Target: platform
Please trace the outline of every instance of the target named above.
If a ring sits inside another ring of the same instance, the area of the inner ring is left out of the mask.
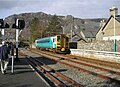
[[[14,68],[14,74],[11,73],[11,63],[9,63],[7,71],[5,75],[3,75],[0,71],[0,87],[50,87],[45,80],[43,80],[41,76],[38,75],[30,66],[25,58],[20,57],[20,63],[15,63]]]
[[[101,60],[105,61],[114,62],[120,63],[120,52],[115,52],[101,51],[90,50],[80,49],[70,49],[72,55],[81,56],[79,57],[89,58]]]

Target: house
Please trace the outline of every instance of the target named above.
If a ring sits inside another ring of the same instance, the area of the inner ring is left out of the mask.
[[[96,40],[120,40],[120,15],[118,15],[118,7],[117,9],[114,5],[110,10],[110,16],[106,23],[103,21],[101,21],[101,26],[97,34],[96,35]]]
[[[96,40],[96,35],[98,31],[99,26],[99,22],[104,18],[89,19],[84,19],[76,18],[69,16],[71,17],[65,16],[67,17],[63,20],[67,22],[65,23],[64,28],[64,33],[70,36],[70,42],[77,42],[82,40],[86,42],[91,42],[95,40]]]

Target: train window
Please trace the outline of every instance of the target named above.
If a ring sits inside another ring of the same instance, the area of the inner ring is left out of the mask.
[[[60,41],[61,37],[59,36],[57,36],[57,41]]]
[[[57,41],[55,40],[57,39],[53,38],[53,42]]]
[[[66,42],[69,42],[69,38],[67,36],[66,38]]]
[[[41,40],[43,41],[38,41],[38,43],[49,43],[49,40]]]

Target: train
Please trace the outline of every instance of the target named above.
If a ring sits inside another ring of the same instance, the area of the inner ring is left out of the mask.
[[[43,49],[55,52],[55,53],[59,53],[70,54],[69,38],[70,37],[64,34],[59,34],[54,36],[42,38],[35,40],[35,47],[39,49]]]

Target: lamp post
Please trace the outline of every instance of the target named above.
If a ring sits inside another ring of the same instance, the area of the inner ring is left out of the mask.
[[[114,52],[116,52],[116,36],[115,25],[115,10],[114,12]]]
[[[63,30],[62,29],[62,34],[66,34],[64,32],[64,26],[61,26]]]
[[[71,43],[73,41],[72,38],[74,26],[74,17],[72,17],[72,21],[71,28],[71,33],[70,31],[71,35],[70,33],[71,39]]]

